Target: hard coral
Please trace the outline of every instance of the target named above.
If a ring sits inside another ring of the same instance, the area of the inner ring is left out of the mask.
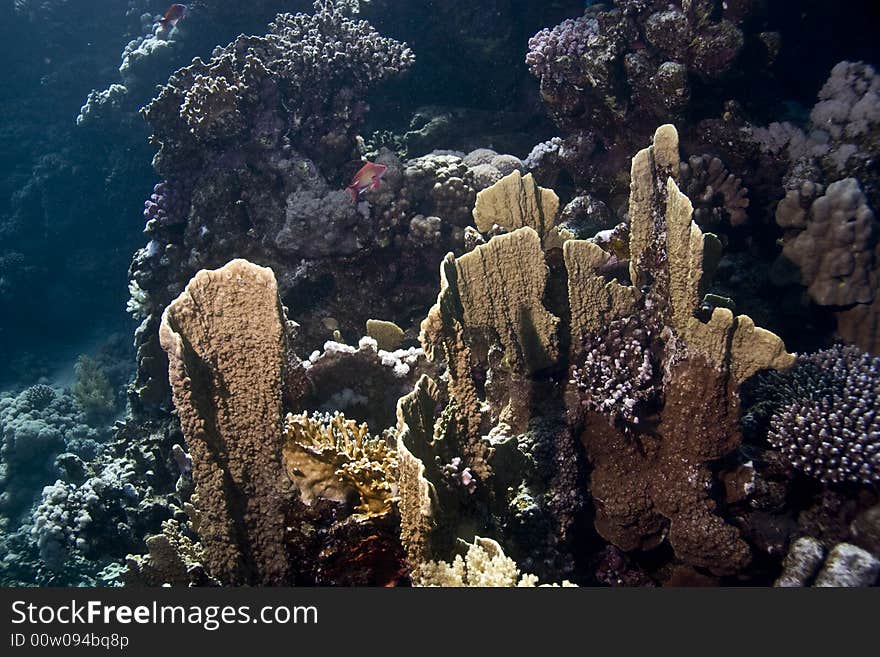
[[[397,479],[397,460],[395,452],[384,438],[371,436],[367,425],[347,420],[343,414],[288,414],[284,423],[283,460],[289,476],[298,486],[302,499],[312,504],[318,496],[343,501],[353,492],[357,498],[355,512],[362,517],[380,516],[392,512],[396,501]]]
[[[338,3],[320,0],[314,3],[315,14],[279,14],[264,37],[240,37],[226,48],[218,48],[208,63],[196,58],[191,66],[179,70],[144,112],[155,131],[153,139],[162,146],[155,163],[160,173],[179,173],[180,160],[205,157],[199,150],[225,145],[230,141],[259,143],[279,138],[275,126],[282,126],[293,144],[315,157],[332,161],[347,158],[352,153],[354,132],[366,109],[362,98],[368,87],[411,66],[414,56],[405,45],[379,35],[368,23],[351,19]]]
[[[201,271],[164,313],[160,333],[161,344],[169,355],[169,372],[175,403],[192,457],[200,517],[200,534],[205,550],[206,565],[213,576],[228,584],[279,584],[289,581],[290,566],[284,546],[286,515],[291,500],[291,488],[281,464],[281,404],[284,322],[273,272],[239,259],[214,272]],[[207,314],[201,311],[207,306],[213,310]]]
[[[880,415],[877,408],[880,395],[880,358],[872,357],[855,347],[839,345],[816,353],[799,357],[791,371],[771,375],[765,385],[775,395],[779,409],[771,418],[771,428],[768,438],[772,445],[783,452],[794,467],[826,483],[853,482],[870,485],[880,481]]]
[[[542,98],[552,119],[567,133],[561,147],[553,147],[550,158],[574,177],[577,186],[595,193],[612,189],[616,192],[620,182],[614,179],[634,148],[646,138],[658,123],[673,122],[686,125],[688,117],[699,110],[692,101],[692,90],[710,80],[714,88],[723,88],[738,62],[745,66],[753,63],[740,55],[757,39],[747,18],[758,6],[751,2],[747,9],[708,0],[689,2],[669,2],[662,0],[619,0],[606,4],[590,3],[583,16],[537,32],[530,40],[526,63],[539,82]]]
[[[571,455],[570,442],[579,437],[593,466],[590,487],[596,503],[595,525],[600,535],[625,550],[652,547],[666,539],[681,562],[719,574],[740,573],[749,562],[749,550],[736,529],[722,518],[711,494],[714,462],[733,453],[739,444],[737,385],[760,369],[789,366],[792,359],[776,336],[755,326],[750,319],[716,307],[706,322],[697,318],[703,287],[719,255],[717,239],[704,235],[692,220],[692,206],[671,178],[679,171],[678,138],[672,125],[658,129],[652,146],[633,160],[628,253],[631,285],[605,279],[611,255],[594,242],[560,238],[565,272],[555,249],[545,252],[538,230],[551,235],[558,209],[550,193],[524,178],[511,190],[513,175],[481,193],[475,217],[481,227],[497,224],[513,231],[496,237],[458,259],[448,256],[441,268],[441,294],[422,326],[421,340],[428,357],[444,361],[447,369],[440,386],[425,377],[398,406],[403,540],[414,563],[448,557],[457,537],[468,531],[499,532],[506,552],[536,572],[565,573],[566,560],[548,559],[546,550],[561,550],[578,520],[578,483],[584,475],[576,457],[564,468],[539,456],[545,447]],[[472,471],[477,485],[471,490],[456,486],[449,464]],[[540,527],[551,528],[558,542],[534,540],[545,535]],[[569,366],[567,384],[559,382],[563,362]],[[561,413],[569,423],[552,424]]]
[[[830,184],[824,194],[812,202],[804,230],[785,242],[782,257],[797,265],[801,280],[816,303],[828,306],[843,306],[858,303],[870,303],[876,293],[872,286],[871,273],[876,267],[874,250],[880,227],[856,179],[848,178]],[[787,209],[793,201],[788,196],[777,211],[777,221],[784,220],[786,225],[797,225],[799,212],[793,216]]]

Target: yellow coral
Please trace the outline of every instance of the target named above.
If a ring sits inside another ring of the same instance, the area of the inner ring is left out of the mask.
[[[346,501],[352,492],[358,496],[355,512],[364,518],[384,515],[392,511],[397,501],[397,487],[398,465],[396,452],[383,437],[372,437],[366,424],[358,424],[338,412],[331,414],[287,414],[284,425],[283,461],[289,477],[298,485],[303,500],[309,505],[318,498]]]

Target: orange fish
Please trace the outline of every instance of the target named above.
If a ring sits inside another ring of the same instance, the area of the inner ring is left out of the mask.
[[[174,28],[180,20],[186,17],[187,13],[187,9],[186,5],[180,4],[172,4],[168,9],[164,15],[158,22],[165,28]]]
[[[357,203],[359,197],[365,190],[370,189],[375,190],[380,186],[381,180],[387,169],[386,165],[368,162],[353,176],[351,183],[345,188],[349,192],[354,203]]]

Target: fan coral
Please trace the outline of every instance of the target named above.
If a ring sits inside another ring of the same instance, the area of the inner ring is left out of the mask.
[[[788,373],[770,373],[766,387],[774,389],[783,407],[771,417],[770,444],[785,453],[792,465],[825,483],[852,482],[870,484],[880,481],[880,413],[878,407],[880,396],[880,358],[872,357],[853,346],[837,346],[816,353],[799,357],[795,366]]]
[[[450,254],[441,265],[441,292],[420,329],[425,354],[447,364],[440,386],[426,377],[398,405],[402,539],[413,562],[448,560],[456,539],[479,533],[499,536],[506,552],[531,571],[557,579],[568,565],[547,552],[561,552],[576,525],[586,473],[576,457],[568,457],[564,466],[541,455],[547,447],[572,456],[571,441],[580,439],[592,466],[589,488],[595,502],[595,527],[600,536],[624,550],[650,549],[667,540],[680,562],[724,576],[742,571],[750,560],[750,549],[737,529],[725,520],[713,495],[713,463],[734,453],[740,442],[738,385],[760,369],[789,366],[793,360],[778,337],[725,308],[715,308],[707,321],[697,317],[704,288],[718,258],[719,243],[692,222],[692,206],[671,178],[679,171],[678,134],[670,124],[657,129],[653,145],[633,158],[628,252],[631,285],[605,279],[611,254],[592,241],[561,238],[563,263],[556,249],[545,250],[539,230],[552,235],[558,210],[554,194],[515,172],[481,193],[474,216],[479,226],[501,225],[513,232],[496,236],[457,259]],[[477,482],[472,492],[450,485],[447,466],[455,457],[456,472],[469,468]],[[553,528],[557,541],[534,541],[545,529]]]

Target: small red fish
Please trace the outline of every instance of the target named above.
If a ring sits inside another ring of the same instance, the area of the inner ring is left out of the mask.
[[[368,189],[374,190],[379,188],[381,180],[387,169],[386,165],[368,162],[353,176],[351,183],[345,188],[349,192],[354,203],[357,203],[359,195]]]
[[[175,4],[170,4],[170,6],[162,18],[158,21],[164,28],[172,28],[176,26],[178,22],[187,16],[187,6],[182,4]]]

